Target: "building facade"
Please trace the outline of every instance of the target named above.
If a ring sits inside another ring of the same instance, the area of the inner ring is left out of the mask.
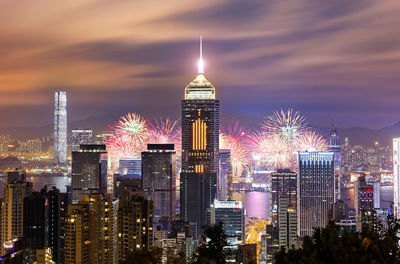
[[[107,168],[103,168],[108,164],[106,162],[102,162],[102,158],[107,157],[106,146],[104,145],[93,145],[81,145],[79,151],[72,152],[72,177],[71,181],[72,189],[72,201],[78,201],[80,195],[86,194],[97,193],[107,193]]]
[[[80,145],[83,144],[85,145],[90,144],[94,144],[93,135],[93,133],[91,129],[72,129],[71,134],[71,150],[72,152],[81,150],[80,149]]]
[[[176,154],[173,144],[149,144],[146,151],[142,152],[142,186],[145,191],[147,199],[153,201],[153,227],[156,228],[158,226],[165,230],[170,230],[172,221],[174,220],[176,212]],[[164,218],[167,223],[161,223]]]
[[[66,166],[67,162],[67,103],[67,95],[65,91],[57,91],[55,94],[55,100],[54,123],[54,160],[56,165],[61,166]]]
[[[24,202],[24,198],[30,196],[32,192],[32,183],[26,182],[26,175],[25,171],[16,170],[7,172],[7,183],[4,188],[4,197],[1,210],[1,232],[0,234],[1,238],[0,251],[1,256],[5,254],[5,243],[7,243],[14,240],[14,239],[21,240],[23,236]]]
[[[312,236],[314,228],[325,227],[329,221],[329,215],[332,214],[334,199],[334,153],[330,152],[301,152],[298,154],[299,168],[298,187],[299,199],[298,209],[299,225],[298,232],[300,237],[308,236]]]
[[[341,195],[342,173],[341,154],[341,150],[340,139],[336,129],[332,129],[329,139],[329,151],[334,153],[334,163],[335,169],[334,167],[335,179],[335,202],[341,199]]]
[[[118,217],[118,244],[117,248],[118,252],[118,259],[123,261],[133,249],[140,250],[150,250],[153,244],[153,229],[152,225],[153,221],[153,205],[152,201],[146,200],[143,196],[135,194],[135,193],[129,190],[124,190],[121,194],[119,202]]]
[[[242,205],[241,201],[221,201],[215,200],[211,208],[211,223],[212,225],[220,223],[223,223],[223,228],[226,235],[229,246],[236,247],[244,242],[245,230],[245,211]]]

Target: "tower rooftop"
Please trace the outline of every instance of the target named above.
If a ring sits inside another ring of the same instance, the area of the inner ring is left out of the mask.
[[[196,76],[188,85],[185,89],[185,100],[215,100],[215,88],[212,84],[206,77],[203,73],[200,73],[196,75]]]

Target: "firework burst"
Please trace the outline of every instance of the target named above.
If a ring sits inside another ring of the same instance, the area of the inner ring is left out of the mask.
[[[284,139],[290,142],[294,142],[299,135],[305,131],[306,127],[305,118],[298,111],[294,112],[292,109],[288,109],[286,112],[282,109],[279,111],[274,111],[272,115],[268,116],[262,125],[265,132],[272,133],[276,133],[280,135]]]
[[[249,166],[249,161],[248,152],[245,146],[245,141],[246,131],[240,124],[238,120],[234,119],[229,119],[221,121],[221,129],[219,138],[220,140],[220,149],[229,149],[230,151],[231,159],[233,174],[236,177],[240,177],[244,169]]]
[[[168,118],[164,119],[164,120],[160,118],[160,119],[154,121],[154,122],[150,124],[149,135],[148,143],[161,144],[168,144],[166,143],[175,144],[180,143],[181,139],[180,137],[179,120],[172,120]]]
[[[145,143],[149,136],[149,125],[148,121],[141,116],[135,113],[129,113],[126,115],[121,117],[121,119],[113,125],[111,127],[113,134],[125,135],[129,135],[136,144],[141,145]]]
[[[320,135],[315,131],[311,130],[308,130],[300,135],[296,141],[295,147],[297,151],[327,151],[328,149],[328,144],[325,138]]]
[[[111,170],[115,171],[118,167],[118,162],[120,158],[139,158],[141,151],[145,149],[146,143],[149,137],[149,126],[148,121],[141,116],[137,114],[133,113],[129,113],[126,115],[121,117],[119,121],[110,126],[110,131],[109,131],[112,135],[106,139],[105,143],[111,160]]]
[[[266,167],[280,168],[289,167],[292,162],[292,154],[291,149],[287,141],[282,138],[279,134],[275,133],[253,132],[249,137],[249,144],[253,152],[253,155],[259,157],[262,164]]]

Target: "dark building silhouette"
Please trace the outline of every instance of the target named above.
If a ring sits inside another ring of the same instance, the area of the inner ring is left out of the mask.
[[[171,222],[174,218],[176,213],[176,154],[173,144],[149,144],[147,151],[142,152],[142,185],[146,195],[147,199],[153,201],[153,227],[160,225],[164,230],[166,229],[170,230],[171,226]],[[165,227],[162,222],[167,222]],[[167,221],[161,221],[165,219]]]
[[[80,145],[80,150],[72,152],[72,178],[71,182],[72,188],[72,201],[78,201],[80,195],[86,194],[97,193],[106,193],[107,189],[107,173],[106,162],[104,162],[104,158],[107,154],[105,145],[98,145],[93,144],[89,145]]]

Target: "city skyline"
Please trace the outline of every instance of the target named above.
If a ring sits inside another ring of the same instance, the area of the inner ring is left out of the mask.
[[[160,111],[169,116],[179,116],[180,89],[195,72],[198,49],[197,43],[199,34],[204,36],[204,49],[205,67],[211,81],[220,88],[216,97],[225,102],[221,109],[222,116],[236,116],[240,119],[260,120],[275,109],[290,108],[303,112],[313,124],[329,125],[333,121],[340,127],[351,125],[378,128],[391,125],[399,121],[397,102],[400,96],[397,88],[398,40],[394,25],[399,21],[396,10],[400,10],[400,4],[395,1],[372,3],[357,0],[349,4],[307,2],[301,3],[260,3],[253,1],[242,3],[238,1],[205,3],[194,6],[186,2],[171,2],[168,7],[160,7],[157,12],[150,8],[155,3],[117,3],[111,7],[106,3],[87,2],[79,4],[50,4],[46,9],[45,2],[37,3],[26,2],[24,8],[13,3],[3,3],[0,13],[7,18],[0,28],[3,65],[0,70],[0,108],[11,114],[0,116],[0,127],[40,126],[52,123],[49,112],[52,93],[57,90],[66,90],[69,95],[70,121],[81,120],[91,116],[123,115],[128,112],[138,112],[148,117],[157,116]],[[68,23],[61,23],[65,18],[71,18]],[[176,100],[163,100],[167,95]],[[96,9],[96,20],[91,16]],[[36,14],[23,16],[29,11]],[[159,34],[159,29],[168,34]],[[40,15],[38,10],[46,10]]]

